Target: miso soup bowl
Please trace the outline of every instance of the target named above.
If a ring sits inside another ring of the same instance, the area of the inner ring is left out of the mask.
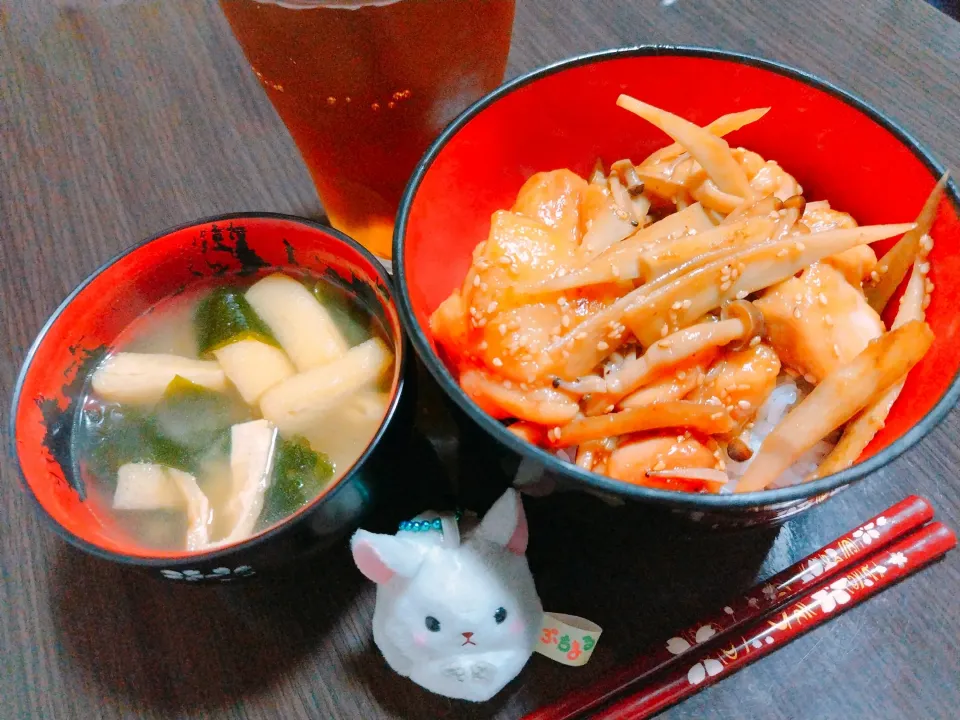
[[[932,232],[937,244],[930,259],[935,290],[926,318],[937,337],[932,349],[912,373],[886,424],[855,466],[832,476],[798,486],[736,495],[691,494],[636,486],[585,471],[519,439],[471,401],[439,356],[429,328],[429,316],[464,278],[475,246],[487,237],[493,211],[511,207],[522,184],[534,173],[568,167],[586,178],[598,157],[607,164],[625,157],[638,161],[671,140],[651,125],[615,105],[619,93],[627,93],[703,125],[725,113],[757,107],[771,107],[765,118],[727,137],[731,145],[751,148],[796,176],[809,199],[828,199],[834,207],[851,213],[861,224],[907,222],[914,219],[944,168],[899,126],[851,94],[797,69],[753,57],[703,48],[647,46],[609,51],[573,58],[519,77],[481,99],[456,119],[428,150],[409,182],[397,220],[393,253],[401,316],[419,355],[469,425],[480,428],[491,453],[500,453],[506,467],[526,460],[525,476],[541,473],[550,482],[615,498],[657,504],[713,527],[773,524],[820,502],[893,460],[927,434],[957,401],[959,356],[956,311],[960,277],[960,229],[957,186],[951,183]]]
[[[391,470],[407,441],[412,419],[414,389],[406,371],[409,353],[386,273],[371,254],[346,236],[324,225],[293,217],[273,214],[245,213],[209,218],[167,230],[121,253],[89,277],[54,312],[31,347],[20,374],[13,401],[12,435],[25,489],[38,512],[60,536],[80,549],[109,560],[129,564],[174,582],[220,582],[257,576],[343,538],[377,507],[392,503],[398,484]],[[380,426],[355,464],[311,502],[286,519],[244,541],[209,552],[163,552],[141,547],[134,538],[92,514],[86,488],[91,479],[82,475],[70,450],[85,380],[121,331],[159,302],[196,284],[235,278],[249,282],[270,273],[283,270],[306,272],[337,284],[364,303],[379,320],[392,342],[396,358],[389,406]]]

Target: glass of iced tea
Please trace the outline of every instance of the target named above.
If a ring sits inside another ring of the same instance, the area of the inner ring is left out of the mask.
[[[515,0],[220,0],[221,7],[249,62],[304,158],[332,225],[350,235],[386,261],[390,259],[394,218],[405,183],[427,146],[457,113],[502,82],[511,38]]]

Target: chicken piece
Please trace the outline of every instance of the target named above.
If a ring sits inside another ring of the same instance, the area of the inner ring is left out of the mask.
[[[838,269],[823,263],[814,263],[797,278],[791,278],[769,289],[754,304],[764,316],[767,338],[784,364],[804,375],[809,382],[816,383],[841,365],[850,361],[866,348],[869,342],[883,334],[885,328],[879,316],[867,303],[862,293],[850,284]]]
[[[781,364],[778,354],[768,344],[761,342],[744,349],[724,354],[708,369],[705,381],[686,398],[698,402],[722,405],[738,425],[732,435],[737,435],[744,425],[752,419],[775,387]]]
[[[846,228],[854,228],[858,226],[854,218],[849,214],[832,209],[828,201],[806,203],[800,222],[812,233],[823,232],[835,229]]]
[[[578,239],[584,215],[586,183],[568,171],[535,174],[524,186],[513,211],[498,211],[492,215],[489,238],[475,248],[472,265],[457,298],[456,292],[441,304],[431,318],[431,330],[452,363],[482,361],[488,370],[513,381],[531,383],[543,379],[540,358],[547,345],[586,316],[614,301],[619,294],[616,287],[602,285],[580,290],[537,294],[534,303],[516,288],[564,276],[574,265],[580,247]]]
[[[534,383],[542,373],[539,357],[541,353],[564,329],[564,308],[557,303],[537,302],[493,314],[487,324],[479,330],[482,339],[476,347],[477,354],[488,368],[505,378],[518,382]],[[573,319],[568,317],[568,327]]]
[[[838,254],[824,258],[823,262],[833,267],[842,273],[847,282],[856,288],[860,288],[865,280],[870,277],[877,267],[878,259],[873,249],[868,245],[861,245]]]
[[[460,359],[467,342],[468,330],[466,311],[459,289],[455,289],[449,297],[445,299],[431,316],[429,321],[431,332],[435,341],[446,353],[453,365],[459,364]]]
[[[838,254],[825,258],[823,262],[832,266],[839,270],[850,284],[857,288],[876,269],[877,257],[873,249],[868,245],[861,245]],[[807,203],[800,223],[812,233],[816,233],[845,228],[854,228],[858,226],[853,217],[847,213],[831,209],[827,201],[815,203]]]
[[[571,171],[563,169],[557,171],[537,173],[529,178],[519,192],[513,208],[514,212],[539,221],[544,225],[559,232],[568,240],[578,244],[581,238],[580,207],[588,188],[586,181]]]
[[[772,195],[783,201],[794,195],[800,195],[804,192],[796,179],[784,170],[774,160],[764,160],[760,155],[742,148],[736,148],[731,151],[734,158],[743,168],[746,173],[756,197],[763,197]]]
[[[677,434],[652,433],[634,436],[621,443],[610,455],[606,465],[606,474],[612,478],[638,485],[695,492],[703,489],[703,482],[688,479],[647,476],[648,471],[671,470],[681,468],[717,468],[719,464],[718,456],[705,445],[689,433]]]

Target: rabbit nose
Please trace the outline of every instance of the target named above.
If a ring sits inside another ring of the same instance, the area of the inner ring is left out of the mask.
[[[470,640],[474,634],[473,632],[464,632],[462,633],[463,637],[467,640]]]

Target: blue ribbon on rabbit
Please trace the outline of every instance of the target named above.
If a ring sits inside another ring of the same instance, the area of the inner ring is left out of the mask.
[[[353,557],[361,572],[378,585],[373,625],[373,640],[392,669],[426,689],[444,696],[478,702],[490,699],[518,674],[533,653],[544,614],[525,555],[529,532],[520,496],[514,489],[507,489],[478,524],[475,519],[464,518],[459,528],[456,518],[428,511],[414,519],[422,530],[403,529],[395,535],[376,534],[358,529],[351,541]],[[443,531],[423,530],[425,520],[432,528],[438,518]]]

